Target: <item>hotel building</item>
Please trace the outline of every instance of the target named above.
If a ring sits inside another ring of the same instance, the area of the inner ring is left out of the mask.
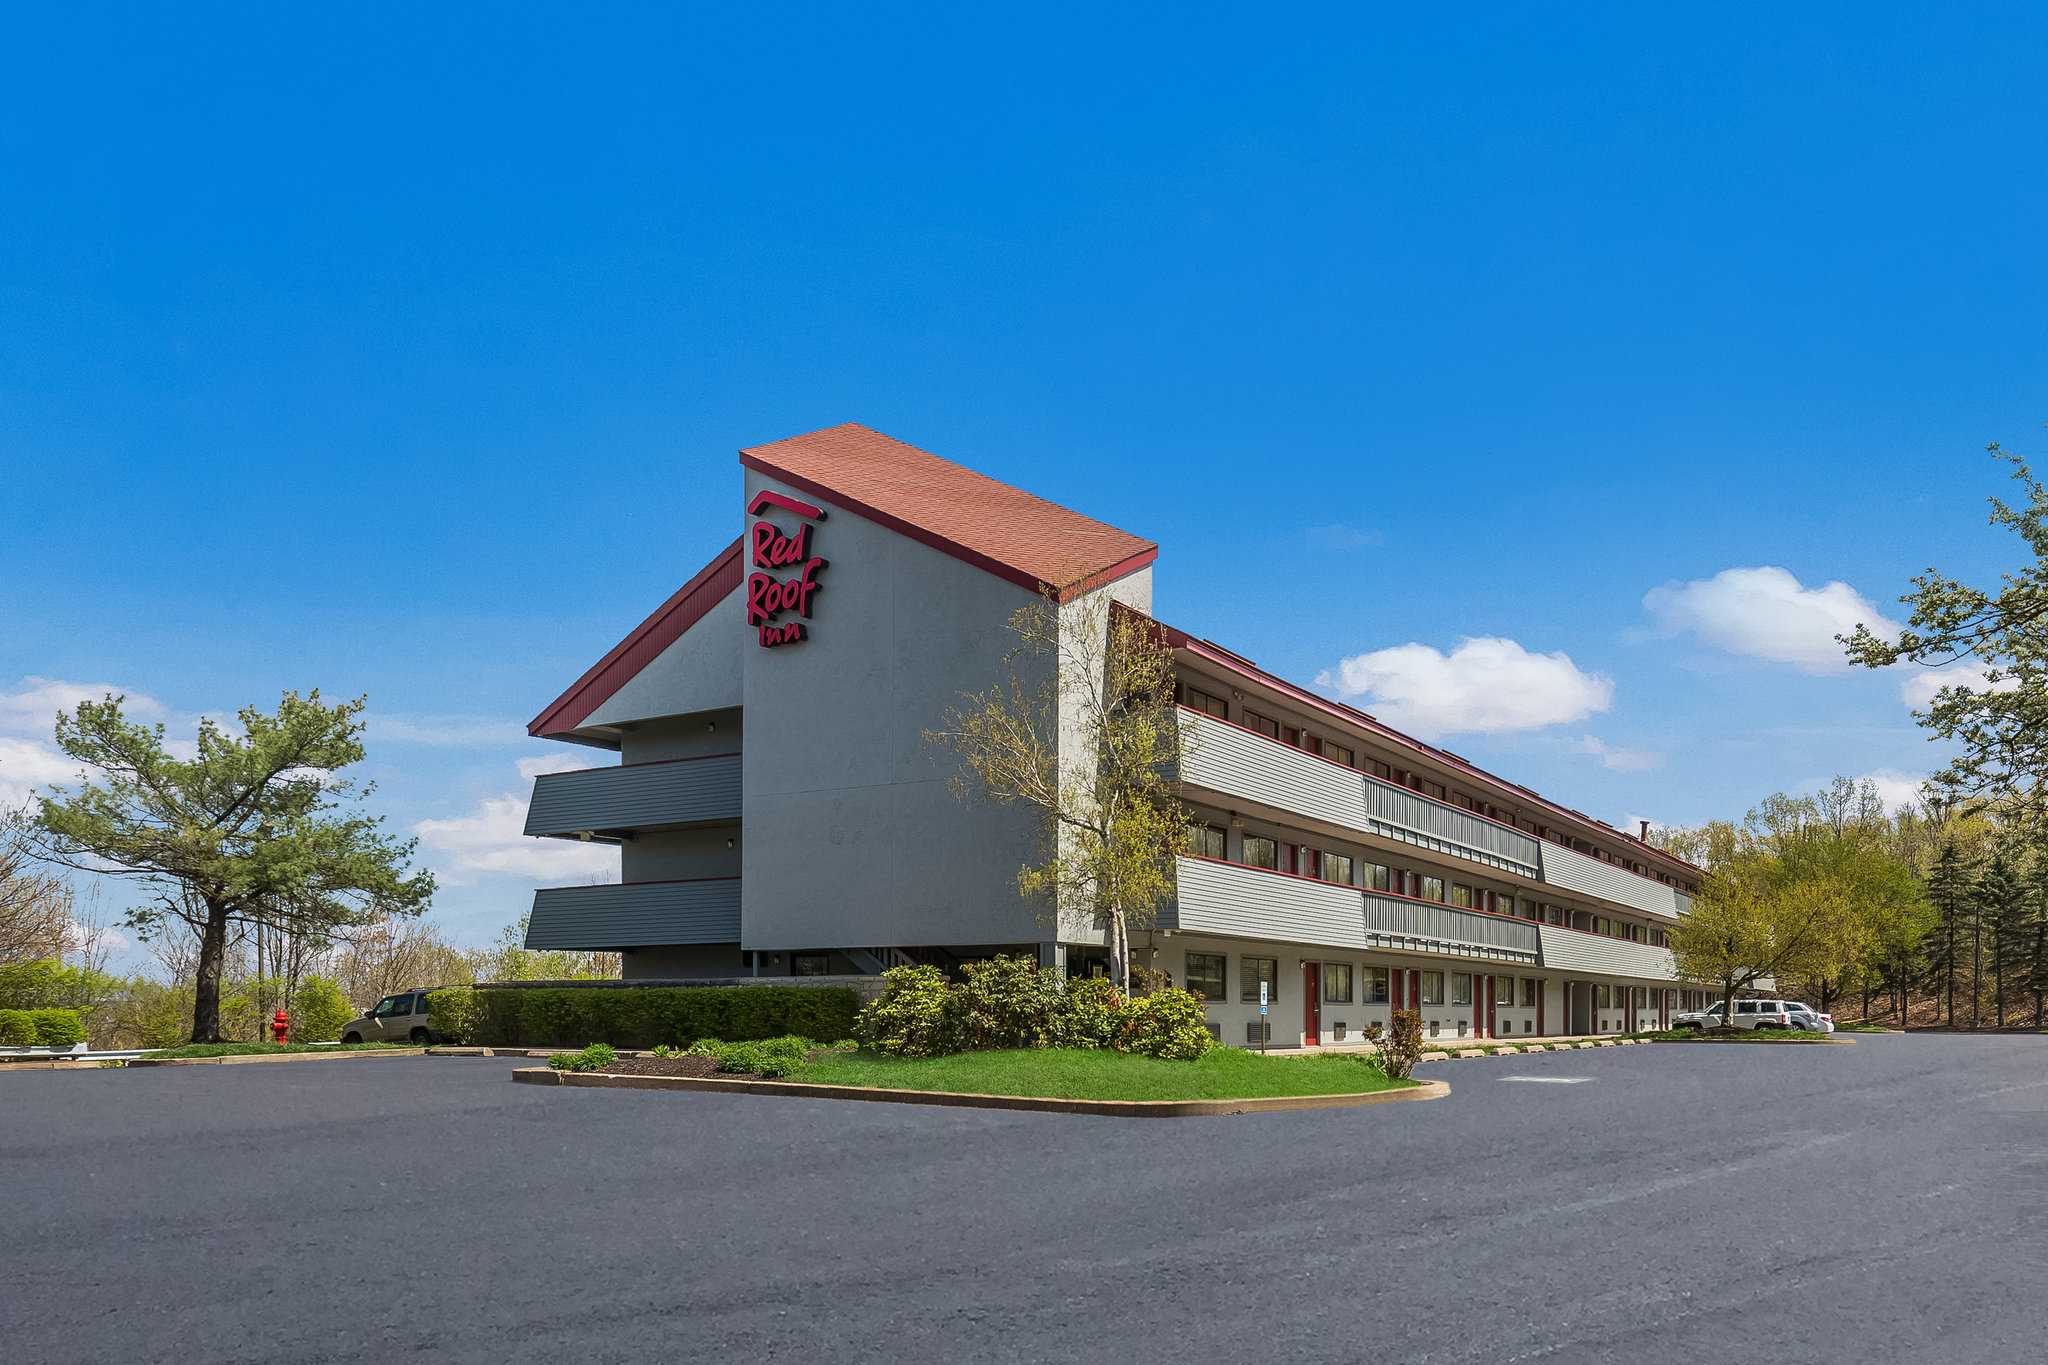
[[[1026,952],[1075,974],[1103,968],[1102,932],[1085,915],[1023,902],[1015,877],[1036,846],[1032,811],[957,798],[950,785],[958,761],[923,738],[962,697],[1010,677],[1011,614],[1051,584],[1062,615],[1100,621],[1104,604],[1150,616],[1156,545],[852,423],[742,451],[741,534],[531,722],[531,734],[616,752],[616,761],[536,779],[526,834],[617,843],[620,881],[540,890],[534,900],[527,946],[619,950],[627,977],[684,979],[874,973],[901,962],[953,963],[998,952]],[[1225,648],[1161,622],[1175,653],[1185,746],[1179,781],[1197,826],[1171,905],[1133,939],[1135,957],[1205,997],[1218,1036],[1239,1045],[1260,1041],[1260,984],[1273,1046],[1351,1042],[1397,1007],[1417,1008],[1433,1038],[1590,1034],[1656,1027],[1696,1000],[1679,984],[1664,936],[1697,885],[1698,869],[1618,830],[1276,676]]]

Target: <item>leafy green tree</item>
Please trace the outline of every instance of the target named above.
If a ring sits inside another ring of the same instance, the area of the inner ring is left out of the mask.
[[[1886,639],[1862,625],[1842,639],[1852,662],[1878,669],[1909,662],[1937,668],[1960,664],[1918,719],[1933,734],[1956,745],[1956,757],[1931,781],[1959,798],[1982,798],[2006,804],[2029,823],[2048,812],[2048,492],[2024,459],[1993,444],[1989,453],[2012,466],[2011,476],[2025,494],[2019,506],[1991,497],[1990,524],[2012,531],[2025,544],[2028,560],[2003,575],[1997,591],[1972,587],[1931,567],[1913,579],[1913,589],[1899,600],[1912,607],[1907,627],[1894,639]]]
[[[524,946],[530,919],[530,912],[503,928],[493,946],[470,954],[475,979],[483,981],[606,979],[619,977],[621,970],[621,955],[611,952],[562,949],[529,949]]]
[[[385,916],[420,914],[435,890],[431,873],[406,871],[415,845],[383,834],[380,818],[362,814],[356,803],[371,790],[338,775],[363,758],[361,700],[326,706],[315,693],[285,693],[274,715],[244,707],[237,736],[208,719],[200,721],[195,758],[179,759],[166,750],[163,725],[140,726],[125,719],[120,697],[85,703],[56,721],[56,743],[84,769],[76,786],[39,798],[35,838],[44,856],[74,868],[130,876],[150,889],[154,901],[129,913],[128,924],[146,937],[182,923],[199,942],[190,1040],[221,1041],[222,979],[232,926],[259,923],[283,933],[320,937]]]
[[[1175,787],[1183,740],[1177,716],[1172,652],[1152,621],[1117,609],[1100,593],[1061,606],[1048,596],[1013,613],[1009,623],[1017,638],[1008,681],[968,696],[925,741],[952,749],[965,761],[956,793],[1034,808],[1040,827],[1036,859],[1018,872],[1020,895],[1049,902],[1056,920],[1072,910],[1090,915],[1108,943],[1111,981],[1128,993],[1131,979],[1130,933],[1149,926],[1175,889],[1176,858],[1189,840],[1189,817]]]
[[[2027,917],[2020,936],[2027,947],[2021,974],[2021,988],[2033,996],[2033,1027],[2040,1030],[2044,1025],[2044,1001],[2048,1001],[2048,848],[2038,842],[2027,882]]]
[[[298,982],[289,1010],[289,1038],[295,1042],[325,1042],[338,1039],[342,1028],[359,1013],[333,981],[323,976],[311,975]]]
[[[1737,994],[1767,977],[1821,978],[1839,975],[1860,949],[1848,883],[1828,874],[1789,875],[1783,858],[1767,849],[1751,848],[1706,875],[1688,913],[1679,917],[1667,932],[1681,978],[1717,986],[1729,1016]]]

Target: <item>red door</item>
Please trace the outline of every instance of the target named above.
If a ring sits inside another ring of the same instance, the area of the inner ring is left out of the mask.
[[[1486,1024],[1485,1037],[1497,1037],[1497,985],[1500,979],[1490,975],[1486,979]]]
[[[1304,1010],[1304,1042],[1311,1047],[1320,1043],[1320,964],[1316,962],[1304,962],[1303,968]]]

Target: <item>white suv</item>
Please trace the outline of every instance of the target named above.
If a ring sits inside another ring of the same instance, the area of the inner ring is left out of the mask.
[[[1830,1033],[1835,1031],[1831,1016],[1820,1014],[1801,1002],[1774,999],[1735,1001],[1733,1019],[1723,1021],[1723,1002],[1717,1002],[1708,1009],[1681,1014],[1674,1019],[1674,1026],[1683,1029],[1713,1029],[1722,1027],[1725,1022],[1738,1029],[1795,1029],[1819,1033]]]

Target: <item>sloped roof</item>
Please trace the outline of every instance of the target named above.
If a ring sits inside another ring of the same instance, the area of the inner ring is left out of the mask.
[[[702,618],[740,584],[744,571],[741,539],[730,544],[528,724],[529,735],[540,737],[566,737],[631,679]]]
[[[846,424],[741,450],[741,464],[800,491],[930,545],[989,572],[1034,590],[1044,584],[1062,601],[1124,576],[1156,560],[1157,545],[855,423]]]

